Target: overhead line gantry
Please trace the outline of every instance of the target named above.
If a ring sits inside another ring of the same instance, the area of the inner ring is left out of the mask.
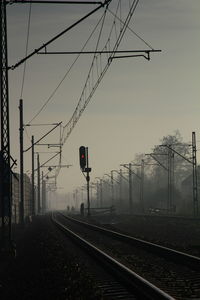
[[[1,0],[0,9],[0,18],[1,22],[0,35],[0,45],[1,49],[0,62],[0,96],[1,114],[0,112],[1,134],[0,167],[0,225],[1,229],[0,234],[0,255],[2,251],[8,253],[12,249],[11,240],[11,216],[12,218],[11,207],[12,188],[11,179],[12,167],[10,161],[11,161],[10,150],[10,138],[9,115],[9,100],[8,77],[8,70],[12,69],[13,70],[23,63],[39,51],[54,41],[98,10],[108,4],[112,0],[105,0],[104,2],[94,1],[36,1],[14,1]],[[18,4],[16,3],[26,4],[24,3],[51,4],[97,4],[97,7],[73,24],[67,28],[37,49],[32,52],[13,66],[9,67],[8,64],[7,33],[7,10],[6,8],[8,4]]]

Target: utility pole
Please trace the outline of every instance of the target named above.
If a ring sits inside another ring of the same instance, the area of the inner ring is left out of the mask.
[[[197,187],[198,189],[197,182],[197,168],[196,147],[196,139],[195,132],[192,132],[192,155],[192,160],[184,156],[171,147],[171,145],[159,145],[165,147],[166,147],[174,153],[176,154],[191,164],[192,164],[193,168],[192,180],[193,190],[193,211],[194,217],[198,216],[198,194]],[[187,145],[190,146],[191,146],[191,145]]]
[[[197,176],[197,167],[196,148],[196,137],[195,132],[192,132],[192,157],[193,175],[193,202],[194,216],[197,217],[198,215],[198,193]]]
[[[168,149],[168,198],[167,209],[169,213],[171,212],[172,202],[172,151],[169,147]],[[171,147],[171,145],[168,146]]]
[[[92,201],[93,195],[93,185],[90,184],[90,207],[91,205],[91,201],[93,204],[93,199]]]
[[[119,175],[119,181],[115,180],[115,183],[116,181],[119,185],[119,201],[118,201],[120,209],[122,206],[121,207],[122,201],[122,178],[126,180],[127,181],[128,181],[127,178],[125,178],[122,174],[122,169],[118,170],[120,171],[114,170],[110,171],[113,172],[110,174],[114,174],[112,173],[115,172]],[[112,175],[113,180],[114,180],[113,176]]]
[[[140,199],[142,211],[144,214],[145,209],[144,204],[144,161],[142,158],[141,163],[141,180],[140,195]]]
[[[24,131],[23,122],[23,101],[21,98],[19,101],[20,123],[20,129],[19,127],[20,134],[20,222],[23,226],[24,222],[24,164],[23,147],[23,129]]]
[[[31,141],[32,145],[32,148],[31,146],[32,152],[32,214],[34,217],[35,213],[35,190],[34,175],[34,171],[35,173],[34,168],[35,170],[34,161],[34,136],[33,135]]]
[[[131,214],[133,209],[132,200],[132,165],[133,164],[129,163],[129,168],[128,166],[129,170],[129,204],[130,212]]]
[[[168,184],[168,188],[167,193],[168,193],[167,197],[168,196],[166,205],[166,209],[168,210],[169,202],[169,194],[170,196],[169,187],[169,181],[170,183],[169,176],[169,154],[167,153],[149,153],[151,154],[146,154],[144,155],[148,155],[159,164],[157,165],[160,166],[166,171],[168,175],[167,176]],[[166,166],[155,156],[168,156],[168,166]],[[166,147],[168,146],[166,145],[165,145]],[[174,170],[173,173],[174,175]]]
[[[112,191],[111,189],[112,193],[112,197],[111,202],[112,200],[112,207],[114,204],[114,182],[113,175],[113,171],[111,171],[111,187]]]
[[[102,208],[103,206],[103,180],[101,178],[97,177],[95,178],[98,178],[100,181],[98,185],[99,195],[99,207]]]
[[[111,188],[111,206],[113,206],[114,202],[114,188],[113,175],[113,171],[111,171],[111,175],[107,174],[103,174],[109,177],[111,182],[110,184]]]
[[[43,182],[44,178],[44,174],[42,170],[42,175],[41,186],[42,184],[41,189],[41,212],[43,215],[44,211],[44,189],[43,191],[44,187],[43,185],[44,183]]]
[[[169,149],[168,154],[168,188],[168,212],[171,214],[173,212],[174,204],[174,153],[172,151],[174,150]],[[171,145],[170,146],[171,148]]]
[[[99,184],[97,180],[96,187],[96,204],[98,208],[100,205],[100,204],[99,201],[100,203],[99,198]]]
[[[38,214],[40,214],[40,165],[39,154],[37,154],[37,165],[38,179]]]
[[[44,214],[46,211],[46,181],[44,179],[44,174],[42,171],[42,213]]]
[[[128,169],[129,178],[128,182],[129,180],[129,205],[130,213],[134,212],[133,211],[133,201],[132,197],[133,199],[132,194],[132,174],[135,174],[141,181],[141,177],[140,177],[134,172],[133,172],[132,168],[133,164],[131,163],[127,164],[121,164],[121,166],[126,167],[124,168]],[[140,198],[141,196],[141,186],[140,188]],[[141,198],[140,199],[141,201]]]
[[[116,181],[118,180],[114,179],[114,177],[113,173],[116,172],[119,176],[120,174],[121,173],[116,170],[111,170],[111,176],[110,176],[111,178],[112,192],[113,204],[115,201],[115,207],[117,203],[114,198],[115,198],[114,195],[114,180],[119,186],[119,193],[118,192],[119,197],[118,202],[120,202],[121,196],[119,195],[121,193],[120,186],[120,181]]]
[[[79,210],[78,209],[78,191],[76,188],[75,193],[75,209]]]
[[[132,174],[136,175],[136,176],[140,181],[140,201],[141,211],[144,212],[144,161],[142,158],[141,163],[142,164],[131,164],[133,163],[126,164],[122,164],[120,165],[128,169],[129,173],[129,202],[130,212],[132,212]],[[132,166],[142,167],[141,168],[140,175],[139,175],[132,170]]]
[[[88,216],[90,216],[90,193],[89,193],[90,191],[89,186],[90,178],[89,174],[91,170],[89,167],[89,162],[88,151],[88,147],[86,147],[86,173],[87,189],[87,198],[88,212]]]
[[[0,61],[0,86],[1,84],[0,90],[1,120],[1,141],[0,164],[0,216],[2,221],[1,230],[1,234],[0,238],[1,242],[1,250],[7,252],[12,247],[11,242],[11,197],[12,193],[11,188],[11,177],[10,154],[10,139],[9,116],[9,100],[8,77],[8,65],[7,42],[7,27],[6,4],[6,0],[1,0],[0,15],[1,24],[0,41],[1,54]]]
[[[83,190],[85,189],[81,188],[81,203],[83,203]]]
[[[98,191],[98,187],[96,182],[95,184],[94,182],[90,184],[91,190],[91,194],[92,206],[95,207],[95,206],[98,207],[98,199],[97,201],[98,197],[98,194],[97,196]],[[93,199],[92,197],[93,193],[92,192],[93,188],[96,192],[96,198],[95,195],[95,191],[94,194]]]
[[[100,179],[100,206],[102,209],[103,205],[103,181],[104,180]]]
[[[32,136],[31,141],[31,146],[29,147],[25,150],[22,151],[25,152],[26,152],[30,150],[31,148],[32,154],[32,187],[32,214],[34,217],[35,213],[35,207],[36,209],[35,200],[35,188],[34,177],[35,173],[34,158],[34,147],[36,144],[37,146],[39,142],[47,136],[61,124],[62,122],[55,124],[47,124],[50,125],[55,125],[55,127],[54,127],[44,135],[38,140],[35,143],[34,138],[34,136]],[[56,153],[55,155],[46,162],[45,163],[49,162],[52,159],[60,153]],[[25,126],[27,126],[26,124]]]
[[[119,189],[119,203],[121,209],[122,206],[122,175],[123,177],[122,173],[122,169],[120,169],[119,174],[120,175],[119,182],[120,180]]]
[[[43,183],[44,193],[44,213],[46,213],[47,207],[47,198],[46,185],[46,181],[45,179]]]

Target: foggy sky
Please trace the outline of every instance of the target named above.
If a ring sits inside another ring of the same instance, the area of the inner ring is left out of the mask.
[[[179,129],[185,141],[191,140],[191,132],[195,130],[199,141],[199,132],[200,86],[199,82],[200,74],[199,52],[200,40],[200,22],[199,18],[200,8],[199,0],[188,1],[184,0],[140,0],[130,26],[156,49],[162,49],[161,53],[153,53],[149,62],[141,58],[114,60],[93,97],[63,148],[63,164],[73,164],[72,168],[61,170],[58,180],[58,186],[64,188],[62,192],[72,191],[77,187],[85,184],[85,180],[80,172],[78,150],[81,145],[89,146],[90,162],[92,169],[91,180],[94,181],[96,176],[101,176],[113,169],[118,169],[120,163],[127,163],[133,160],[136,153],[149,153],[154,145],[159,144],[159,140],[165,135],[172,134],[175,130]],[[73,58],[68,56],[49,56],[37,55],[27,62],[27,67],[23,94],[24,104],[24,123],[28,123],[47,99],[64,75]],[[29,51],[38,47],[94,7],[64,6],[33,5],[32,10],[30,34]],[[53,123],[63,121],[64,124],[70,119],[81,93],[90,64],[91,58],[80,59],[68,78],[62,85],[45,110],[32,123]],[[8,5],[8,30],[9,66],[24,57],[28,12],[28,5],[19,5]],[[9,71],[10,103],[11,148],[12,156],[17,159],[19,165],[19,154],[18,147],[19,143],[18,130],[19,124],[18,109],[22,80],[23,65],[14,71]],[[50,49],[63,50],[79,50],[89,35],[100,14],[95,15],[53,44]],[[139,49],[147,47],[128,32],[121,46],[124,49]],[[34,134],[37,139],[50,128],[31,127],[26,129],[29,137]],[[25,171],[31,169],[31,153],[26,153],[25,158]],[[58,142],[58,131],[46,140],[49,142]],[[30,145],[30,141],[25,133],[25,148]],[[45,161],[49,156],[41,153],[41,162]],[[48,151],[44,148],[36,148],[40,151]],[[94,47],[94,38],[89,46]]]

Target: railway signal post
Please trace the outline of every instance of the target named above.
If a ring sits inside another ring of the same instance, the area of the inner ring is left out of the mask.
[[[90,178],[89,173],[91,172],[91,168],[89,168],[89,162],[88,151],[88,147],[81,146],[79,149],[80,167],[87,182],[87,204],[88,216],[90,216],[90,201],[89,186]],[[84,174],[85,172],[86,174],[86,175]]]

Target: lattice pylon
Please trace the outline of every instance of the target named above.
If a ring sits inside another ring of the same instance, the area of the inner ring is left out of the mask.
[[[8,70],[7,47],[7,31],[6,8],[6,0],[1,0],[0,16],[1,24],[0,43],[1,47],[0,68],[1,75],[0,80],[1,88],[0,92],[1,118],[1,148],[0,171],[0,215],[2,227],[1,230],[1,237],[3,247],[7,247],[10,243],[11,239],[11,180],[10,157],[10,145],[9,122],[9,105],[8,82]]]

